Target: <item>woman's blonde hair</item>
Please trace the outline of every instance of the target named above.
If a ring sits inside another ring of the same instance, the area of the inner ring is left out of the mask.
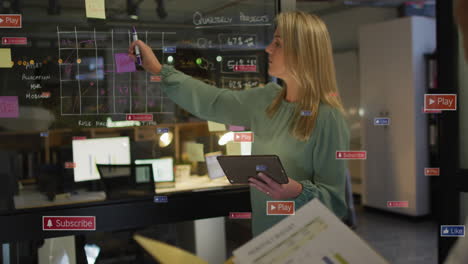
[[[283,46],[285,63],[291,77],[297,82],[299,90],[297,105],[295,110],[294,119],[289,129],[290,133],[299,140],[303,141],[307,141],[311,135],[316,123],[320,101],[340,110],[344,115],[344,111],[337,88],[336,76],[330,37],[325,24],[320,18],[314,15],[297,11],[281,13],[276,17],[277,27],[279,33],[283,41]],[[267,109],[267,114],[270,118],[274,116],[286,95],[286,86],[282,90]],[[311,116],[301,115],[302,110],[311,111]]]

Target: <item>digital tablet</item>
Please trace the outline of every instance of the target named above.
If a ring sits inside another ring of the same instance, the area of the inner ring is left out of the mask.
[[[278,156],[274,155],[256,155],[244,156],[231,155],[227,156],[218,156],[217,159],[230,183],[235,184],[242,184],[249,183],[248,180],[251,176],[261,180],[256,174],[260,172],[263,172],[279,184],[284,184],[288,183],[288,178],[284,169]]]

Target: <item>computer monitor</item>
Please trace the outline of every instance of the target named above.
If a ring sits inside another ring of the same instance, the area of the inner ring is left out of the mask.
[[[72,140],[73,160],[75,164],[74,171],[74,181],[77,182],[97,180],[100,179],[96,164],[111,164],[115,165],[120,164],[131,164],[130,149],[130,144],[129,137],[114,137],[112,138],[102,138],[96,139],[76,140]]]
[[[104,185],[104,190],[105,190],[107,199],[120,199],[140,197],[151,197],[155,195],[155,187],[153,179],[152,168],[152,164],[141,164],[137,165],[135,164],[119,165],[97,164],[97,167],[102,181]]]
[[[158,183],[159,182],[174,182],[173,158],[162,158],[160,159],[143,159],[135,160],[135,164],[151,164],[153,169],[154,182]]]

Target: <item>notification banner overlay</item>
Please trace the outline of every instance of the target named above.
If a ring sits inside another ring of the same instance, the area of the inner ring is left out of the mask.
[[[157,128],[156,130],[158,135],[159,134],[168,133],[169,132],[169,128]]]
[[[167,203],[168,201],[168,197],[166,196],[154,196],[154,202],[157,203]]]
[[[425,94],[424,97],[424,109],[427,110],[446,110],[453,111],[457,110],[457,95],[455,94]]]
[[[464,237],[465,235],[465,226],[463,225],[441,225],[440,230],[440,236],[443,237]]]
[[[151,75],[150,78],[150,82],[161,82],[162,78],[160,75]]]
[[[129,121],[153,121],[153,115],[151,114],[127,114],[126,116],[126,120]]]
[[[361,159],[365,160],[367,157],[367,152],[365,151],[336,151],[336,159]]]
[[[0,28],[22,28],[22,15],[20,14],[0,14]]]
[[[380,117],[376,117],[378,118],[374,118],[374,125],[379,126],[386,126],[390,125],[391,121],[390,122],[390,118]]]
[[[234,71],[237,72],[256,72],[257,70],[256,65],[235,65],[234,67]]]
[[[424,172],[425,176],[439,176],[440,174],[440,168],[424,168]]]
[[[425,109],[424,106],[422,112],[424,113],[435,114],[439,114],[443,112],[440,110],[431,110]]]
[[[229,214],[229,218],[232,219],[251,219],[252,217],[252,213],[250,212],[230,212]]]
[[[267,215],[294,215],[295,213],[295,202],[293,201],[267,201]]]
[[[43,216],[42,219],[43,227],[43,231],[69,231],[73,230],[94,231],[96,230],[96,220],[95,216]]]
[[[64,167],[68,169],[72,168],[76,168],[76,163],[74,162],[65,162]]]
[[[1,45],[27,45],[27,38],[25,37],[2,37],[1,43],[3,44]]]
[[[176,49],[177,50],[175,46],[165,46],[167,47],[163,47],[163,53],[176,53]]]
[[[408,206],[408,201],[387,201],[387,207],[392,208],[407,208]]]
[[[238,132],[234,134],[234,142],[253,142],[254,138],[253,132]]]

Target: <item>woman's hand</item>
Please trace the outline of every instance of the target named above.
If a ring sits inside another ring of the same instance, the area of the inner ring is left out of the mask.
[[[260,171],[257,176],[263,181],[258,180],[253,177],[249,178],[250,186],[254,187],[259,190],[273,198],[277,200],[282,199],[293,199],[300,195],[302,191],[303,186],[298,182],[290,178],[287,184],[280,184],[276,182]]]
[[[135,61],[136,61],[135,50],[135,46],[138,46],[139,48],[142,60],[142,67],[147,71],[153,74],[159,74],[162,68],[162,66],[156,57],[154,53],[150,47],[140,40],[139,40],[132,42],[128,50],[129,56]]]

